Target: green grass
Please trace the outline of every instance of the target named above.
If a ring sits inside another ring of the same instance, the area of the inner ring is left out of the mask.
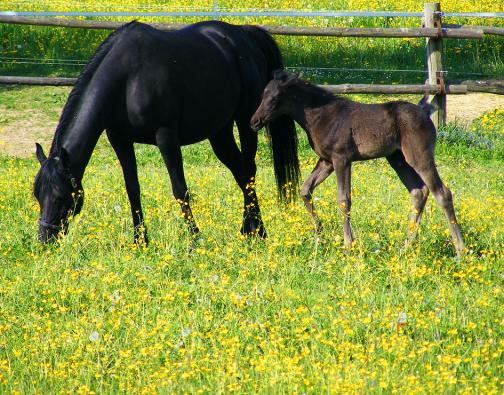
[[[421,83],[425,81],[426,57],[424,39],[398,39],[299,37],[275,36],[284,56],[285,66],[308,68],[304,74],[317,82],[344,83]],[[5,57],[0,63],[0,75],[29,75],[76,76],[97,47],[109,35],[108,31],[12,25],[0,24],[0,56]],[[448,71],[448,79],[473,79],[498,76],[504,74],[503,50],[504,37],[487,35],[484,40],[444,40],[443,69]],[[246,23],[295,26],[344,27],[418,27],[422,24],[420,18],[361,18],[357,17],[337,18],[297,18],[250,17],[246,18],[223,18],[228,22],[240,24]],[[388,0],[370,4],[360,1],[314,2],[280,1],[256,3],[248,1],[240,2],[219,2],[219,6],[225,9],[237,10],[254,8],[263,9],[291,9],[332,10],[355,9],[422,11],[423,2],[399,4]],[[118,11],[117,4],[115,8],[96,2],[88,2],[78,5],[46,2],[39,4],[22,4],[24,10],[55,10],[66,11],[85,10]],[[486,1],[479,9],[478,4],[460,4],[451,0],[443,3],[443,10],[459,11],[462,6],[465,11],[498,10]],[[473,25],[500,25],[499,19],[445,18],[443,22]],[[140,18],[142,22],[192,23],[201,20],[197,18],[163,18]],[[184,6],[194,7],[199,5],[208,11],[212,6],[212,2],[183,3],[179,1],[166,8],[164,2],[160,10],[176,10]],[[60,59],[73,61],[74,65],[40,64],[40,59],[50,62]],[[121,10],[140,10],[135,1],[123,3]],[[360,69],[355,71],[339,70],[311,70],[314,68]],[[19,5],[7,5],[11,9],[20,9]],[[362,69],[377,69],[386,71],[362,71]],[[17,60],[13,58],[31,58],[36,60]],[[159,7],[159,1],[149,3]]]
[[[336,208],[336,182],[333,176],[316,190],[316,204],[326,227],[320,239],[313,234],[311,222],[300,200],[286,207],[277,205],[269,153],[262,135],[258,155],[258,192],[269,239],[244,241],[239,235],[242,197],[230,173],[215,158],[206,142],[183,149],[187,179],[194,196],[193,211],[202,232],[197,250],[187,253],[190,243],[159,154],[154,147],[138,146],[140,180],[151,244],[146,250],[131,246],[131,220],[120,168],[105,139],[101,139],[83,180],[87,198],[81,215],[72,222],[69,235],[53,246],[42,246],[36,241],[38,206],[30,191],[38,165],[34,159],[0,158],[0,393],[263,393],[500,393],[504,390],[503,239],[504,176],[502,155],[486,146],[467,145],[463,137],[438,143],[437,160],[440,173],[453,192],[455,205],[469,252],[465,258],[455,261],[445,218],[431,197],[428,202],[417,243],[410,251],[402,251],[410,204],[407,192],[383,159],[354,165],[352,223],[358,241],[350,254],[342,249],[341,219]],[[31,96],[36,110],[51,113],[61,106],[59,99],[67,88],[0,90],[1,105],[20,106]],[[472,124],[495,144],[503,139],[504,118],[497,110]],[[317,160],[300,133],[302,172],[306,176]]]

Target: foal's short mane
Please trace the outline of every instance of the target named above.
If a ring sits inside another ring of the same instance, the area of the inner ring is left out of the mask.
[[[293,85],[298,88],[301,92],[306,94],[310,96],[311,101],[316,101],[316,104],[325,104],[337,100],[347,100],[339,96],[336,96],[324,89],[318,86],[304,80],[296,79]]]
[[[61,138],[70,122],[78,104],[82,94],[93,75],[112,46],[118,34],[139,23],[136,21],[132,21],[120,27],[110,34],[100,45],[79,76],[68,98],[61,115],[53,140],[49,155],[54,154],[59,154],[59,150],[61,146]]]

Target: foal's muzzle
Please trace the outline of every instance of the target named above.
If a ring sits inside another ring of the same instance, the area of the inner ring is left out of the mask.
[[[265,123],[265,122],[258,118],[256,119],[253,118],[251,121],[251,127],[254,132],[257,132],[264,127]]]

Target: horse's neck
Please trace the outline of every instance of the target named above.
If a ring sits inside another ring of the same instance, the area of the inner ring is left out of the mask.
[[[106,108],[103,98],[100,98],[98,94],[89,94],[85,93],[81,99],[79,104],[75,112],[72,117],[72,120],[64,132],[60,143],[67,153],[71,171],[77,179],[82,179],[86,167],[91,157],[92,153],[105,126],[103,122],[103,112]]]

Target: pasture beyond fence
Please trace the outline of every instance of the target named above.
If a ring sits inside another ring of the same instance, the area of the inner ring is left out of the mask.
[[[446,120],[446,94],[464,94],[469,91],[476,92],[487,92],[504,94],[504,81],[446,81],[446,72],[443,68],[442,53],[443,39],[453,38],[464,39],[482,39],[486,34],[499,35],[504,35],[504,28],[480,26],[443,25],[440,3],[426,3],[424,7],[422,27],[416,28],[333,28],[278,26],[263,26],[270,34],[277,35],[306,36],[396,38],[426,38],[426,50],[428,78],[425,84],[409,85],[360,84],[324,85],[325,88],[336,94],[351,93],[412,94],[416,93],[433,95],[430,100],[436,103],[438,110],[431,116],[436,125],[443,125]],[[46,17],[46,15],[56,16],[62,13],[0,13],[0,23],[26,25],[92,29],[116,29],[124,22],[77,20]],[[0,84],[57,85],[74,85],[76,78],[0,76]],[[149,23],[160,30],[169,31],[181,29],[186,24]],[[204,16],[216,19],[223,13],[198,13]],[[497,13],[487,13],[492,17],[502,17]],[[365,16],[372,16],[379,13],[361,13]],[[407,16],[420,16],[417,12]],[[77,16],[78,13],[65,13],[70,15]],[[36,17],[32,15],[45,15]]]

